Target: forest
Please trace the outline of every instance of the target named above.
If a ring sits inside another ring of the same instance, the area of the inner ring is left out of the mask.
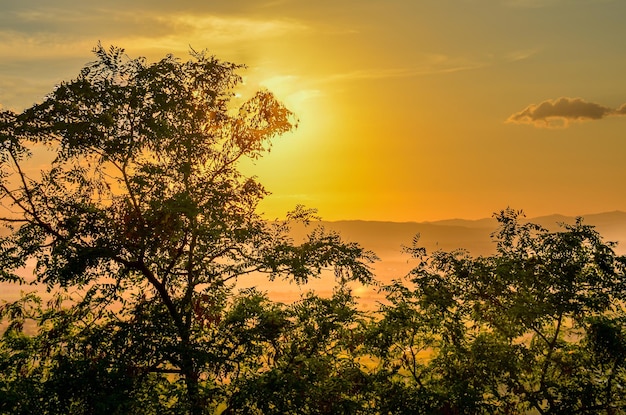
[[[297,127],[297,118],[268,90],[261,90],[237,108],[233,108],[234,89],[241,83],[240,66],[194,50],[186,62],[169,55],[154,63],[126,56],[122,48],[96,46],[95,61],[85,66],[76,78],[58,85],[45,99],[20,113],[0,108],[0,223],[0,283],[23,287],[21,298],[0,303],[0,414],[626,414],[626,257],[581,218],[554,231],[524,220],[521,212],[508,208],[496,213],[495,254],[477,256],[463,250],[426,252],[418,237],[404,251],[415,260],[415,268],[388,284],[379,283],[373,270],[377,255],[319,224],[316,210],[297,205],[283,220],[267,221],[256,209],[268,192],[256,178],[244,176],[239,167],[241,160],[260,158],[270,150],[273,139]],[[329,272],[334,276],[331,296],[309,291],[288,304],[269,299],[268,293],[255,288],[237,289],[238,282],[258,275],[303,286]],[[355,283],[376,287],[385,296],[375,311],[363,311],[352,288]],[[308,236],[295,239],[292,228],[305,225]],[[25,267],[33,268],[33,276],[24,275]]]

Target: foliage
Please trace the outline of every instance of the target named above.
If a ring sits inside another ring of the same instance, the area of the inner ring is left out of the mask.
[[[36,282],[60,293],[56,304],[41,306],[34,297],[3,307],[10,324],[1,343],[1,364],[10,369],[2,373],[3,413],[211,413],[228,399],[242,373],[256,370],[264,346],[283,334],[271,323],[281,307],[269,304],[258,293],[237,294],[233,287],[237,280],[257,272],[303,284],[328,269],[334,269],[340,286],[351,280],[371,281],[369,264],[375,257],[353,243],[345,243],[335,234],[316,227],[302,244],[289,236],[290,224],[295,220],[310,222],[315,212],[299,207],[283,222],[267,222],[255,210],[267,192],[254,178],[246,177],[237,169],[240,159],[261,157],[269,148],[271,139],[294,128],[293,115],[267,91],[260,91],[236,109],[233,89],[241,80],[238,66],[193,50],[187,63],[170,56],[154,63],[126,57],[122,49],[95,47],[96,61],[86,66],[74,80],[60,84],[44,101],[19,114],[3,111],[0,118],[1,159],[0,196],[10,234],[0,240],[0,281],[27,282],[18,270],[34,262]],[[25,334],[14,311],[30,306],[37,334]],[[33,171],[32,149],[45,148],[51,160],[50,166],[39,173]]]
[[[61,84],[41,103],[18,114],[0,110],[0,220],[7,228],[0,240],[0,283],[29,284],[22,270],[34,265],[34,282],[49,290],[47,302],[33,292],[0,307],[3,331],[0,341],[0,413],[21,414],[508,414],[626,414],[626,314],[624,308],[626,259],[581,219],[554,232],[520,220],[520,213],[508,209],[499,213],[495,255],[474,258],[464,251],[426,253],[417,240],[407,250],[418,262],[407,277],[383,288],[388,296],[374,316],[360,311],[349,287],[351,282],[371,283],[373,254],[319,226],[312,226],[316,211],[299,206],[282,221],[265,221],[257,212],[257,205],[267,193],[257,179],[245,176],[237,169],[240,159],[262,157],[273,138],[294,128],[294,116],[267,91],[261,91],[236,109],[233,90],[239,82],[239,66],[193,51],[187,63],[168,55],[156,64],[126,57],[121,49],[97,47],[95,61],[84,68],[76,79]],[[258,289],[236,290],[235,282],[257,273],[302,285],[330,270],[336,275],[333,295],[327,298],[309,292],[291,305],[274,302]],[[291,226],[302,221],[311,231],[302,241],[292,239]],[[52,162],[39,173],[35,165],[43,148]]]
[[[624,307],[626,258],[615,255],[612,243],[605,243],[598,233],[580,219],[573,225],[565,225],[562,231],[550,232],[532,223],[521,223],[517,212],[506,210],[496,216],[501,226],[494,236],[498,252],[493,256],[473,258],[463,251],[436,252],[429,257],[419,246],[408,249],[421,261],[409,276],[409,285],[399,281],[387,288],[389,304],[382,308],[383,318],[370,329],[368,341],[373,351],[380,357],[381,403],[386,412],[403,413],[396,407],[403,398],[414,397],[404,404],[406,413],[463,413],[508,414],[532,411],[543,414],[569,413],[625,413],[626,405],[622,390],[626,385]]]
[[[228,413],[255,414],[347,414],[367,413],[369,403],[367,399],[369,376],[364,366],[358,359],[362,353],[360,333],[365,321],[355,309],[355,302],[349,291],[343,288],[336,291],[331,298],[322,298],[313,294],[308,295],[282,312],[280,317],[275,316],[274,325],[279,325],[283,330],[271,330],[281,334],[271,341],[271,346],[265,348],[265,361],[258,371],[241,380],[231,402]]]

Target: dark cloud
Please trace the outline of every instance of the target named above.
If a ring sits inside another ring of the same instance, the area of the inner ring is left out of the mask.
[[[619,109],[615,110],[609,107],[599,104],[586,101],[580,98],[574,98],[562,97],[555,100],[547,100],[537,104],[532,104],[528,106],[521,111],[513,114],[507,120],[506,122],[522,124],[532,124],[538,127],[566,127],[570,121],[579,121],[598,120],[610,115],[626,115],[626,104],[622,105]]]

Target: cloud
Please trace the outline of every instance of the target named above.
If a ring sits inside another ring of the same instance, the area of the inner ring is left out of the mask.
[[[297,32],[307,31],[307,27],[301,23],[294,21],[273,19],[267,20],[233,17],[182,15],[164,18],[161,18],[164,25],[173,21],[175,25],[188,30],[195,34],[199,34],[216,42],[223,43],[235,43],[254,39],[256,40],[264,38],[283,36]]]
[[[561,3],[561,0],[506,0],[503,4],[510,7],[521,8],[539,8],[553,6],[557,4]]]
[[[321,90],[311,87],[311,82],[298,76],[292,75],[279,75],[264,79],[259,81],[258,85],[268,89],[278,96],[282,102],[286,104],[288,108],[296,112],[296,114],[300,113],[301,108],[307,101],[315,99],[323,95]]]
[[[41,2],[39,7],[32,9],[12,1],[0,16],[0,101],[6,107],[18,109],[27,107],[38,101],[57,84],[63,80],[75,77],[82,66],[95,59],[91,51],[99,40],[106,46],[115,45],[125,48],[130,56],[145,56],[150,61],[162,58],[163,54],[170,53],[185,59],[189,51],[189,45],[199,50],[210,47],[210,52],[225,60],[255,65],[264,52],[262,46],[267,42],[293,36],[310,34],[314,29],[299,20],[287,17],[258,15],[244,16],[221,11],[207,12],[189,10],[166,13],[148,8],[141,11],[131,8],[114,8],[108,3],[104,6],[95,6],[89,3],[63,8],[69,0],[60,0],[52,6]],[[191,0],[180,0],[184,3]]]
[[[582,4],[590,4],[592,5],[600,3],[609,3],[616,0],[503,0],[502,3],[505,6],[516,8],[530,8],[535,9],[556,6],[564,6],[571,7],[574,2],[579,5]]]
[[[532,57],[539,52],[539,49],[526,49],[524,50],[515,50],[506,54],[470,57],[466,56],[451,56],[443,54],[435,54],[425,55],[421,58],[421,62],[416,65],[410,67],[394,68],[375,68],[332,74],[321,81],[324,82],[370,80],[398,78],[405,78],[443,74],[447,74],[465,71],[475,70],[499,64],[521,61]]]
[[[624,104],[623,104],[614,112],[618,115],[626,115],[626,103]]]
[[[371,80],[397,78],[405,78],[458,72],[478,69],[486,66],[490,63],[487,62],[462,58],[454,58],[444,55],[431,55],[425,57],[420,65],[410,67],[398,68],[376,69],[359,70],[348,72],[331,74],[321,82],[326,82],[362,80]]]
[[[510,123],[523,124],[531,124],[537,127],[553,128],[556,127],[567,127],[569,122],[582,121],[599,120],[611,115],[626,115],[626,103],[616,110],[600,104],[586,101],[580,98],[561,97],[555,100],[547,100],[537,104],[532,104],[520,111],[511,115],[506,121]]]
[[[515,62],[531,58],[533,56],[538,53],[538,49],[529,49],[525,50],[517,50],[506,54],[506,60],[510,62]]]

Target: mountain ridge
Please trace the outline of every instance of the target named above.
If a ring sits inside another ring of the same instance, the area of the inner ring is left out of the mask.
[[[337,232],[350,241],[357,242],[366,248],[383,255],[402,252],[402,245],[410,245],[415,235],[420,235],[419,244],[431,251],[439,249],[444,250],[464,249],[473,255],[488,255],[495,252],[495,246],[490,235],[497,230],[498,223],[494,217],[471,220],[465,219],[451,219],[435,221],[408,222],[354,220],[322,221],[318,223]],[[575,216],[570,216],[559,214],[546,215],[528,218],[523,218],[523,222],[532,222],[552,231],[558,230],[561,224],[573,224],[579,216],[583,219],[583,223],[593,226],[602,236],[605,240],[619,243],[617,251],[626,253],[626,212],[617,210],[606,212]],[[304,235],[304,228],[298,234]]]
[[[333,223],[349,222],[380,223],[409,224],[430,224],[435,225],[458,226],[476,227],[481,226],[490,226],[497,223],[495,217],[484,217],[486,218],[472,219],[455,218],[430,221],[402,221],[380,220],[349,219],[333,220],[323,220],[320,222]],[[609,219],[626,221],[626,211],[616,210],[610,211],[577,215],[565,215],[557,213],[532,217],[523,217],[523,222],[545,223],[552,222],[556,223],[566,221],[566,223],[572,222],[581,217],[586,223],[590,220],[604,220]]]

